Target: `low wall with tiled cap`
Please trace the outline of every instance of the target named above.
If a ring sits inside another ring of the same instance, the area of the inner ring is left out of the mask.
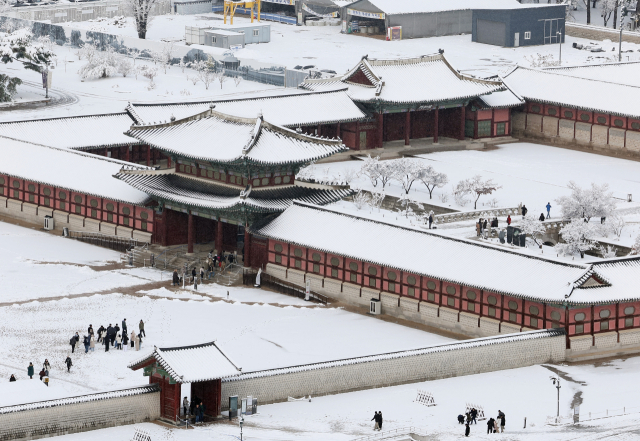
[[[160,388],[154,384],[135,388],[32,403],[4,407],[0,407],[0,441],[19,440],[30,440],[130,424],[152,421],[160,417]]]
[[[413,350],[270,370],[246,373],[239,376],[222,380],[222,409],[228,408],[228,397],[236,395],[242,397],[250,395],[258,399],[259,403],[268,403],[286,401],[288,397],[317,396],[424,381],[530,366],[543,363],[555,363],[565,360],[565,331],[556,329],[527,332],[514,335],[483,338]]]

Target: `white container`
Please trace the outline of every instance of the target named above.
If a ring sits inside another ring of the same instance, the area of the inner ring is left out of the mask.
[[[54,220],[53,217],[47,215],[44,219],[44,229],[49,231],[54,230],[55,226]]]
[[[381,309],[382,303],[377,299],[373,299],[373,297],[370,301],[370,309],[369,313],[373,315],[380,315],[381,313]]]

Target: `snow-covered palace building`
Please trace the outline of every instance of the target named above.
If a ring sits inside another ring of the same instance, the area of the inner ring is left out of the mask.
[[[409,59],[375,60],[364,58],[344,76],[328,80],[307,80],[301,90],[274,90],[203,102],[130,104],[120,113],[4,123],[0,125],[0,215],[40,224],[45,216],[53,216],[57,227],[129,238],[165,246],[185,244],[191,253],[196,243],[210,243],[220,251],[239,251],[245,266],[261,267],[276,277],[303,286],[309,279],[313,290],[352,304],[367,307],[371,298],[382,299],[382,312],[471,337],[536,329],[565,328],[568,348],[576,358],[640,350],[640,296],[635,285],[640,269],[639,258],[611,259],[589,264],[563,262],[550,257],[535,257],[512,250],[343,214],[325,206],[353,193],[349,188],[298,181],[295,174],[307,164],[357,150],[383,146],[386,141],[447,137],[458,139],[504,136],[520,131],[554,139],[573,136],[576,141],[590,134],[588,148],[604,142],[623,151],[637,151],[640,116],[625,100],[603,100],[600,94],[568,94],[561,88],[590,81],[601,91],[616,89],[617,97],[637,93],[632,74],[640,63],[547,71],[516,69],[503,79],[482,80],[458,73],[441,54]],[[622,72],[616,83],[600,81],[607,72]],[[545,81],[555,88],[553,96],[543,95]]]

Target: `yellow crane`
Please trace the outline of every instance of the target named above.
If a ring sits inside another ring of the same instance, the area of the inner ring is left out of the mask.
[[[258,6],[257,7],[257,20],[260,21],[261,5],[261,0],[254,0],[250,1],[242,0],[224,0],[224,23],[227,24],[227,17],[230,17],[230,24],[233,25],[233,20],[235,12],[237,7],[242,7],[251,9],[251,21],[253,24],[254,18],[254,5]]]

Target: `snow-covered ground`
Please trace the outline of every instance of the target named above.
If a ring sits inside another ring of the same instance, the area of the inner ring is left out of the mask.
[[[567,184],[572,180],[582,187],[589,187],[592,182],[599,185],[607,183],[618,201],[617,208],[623,213],[628,224],[625,228],[619,241],[610,237],[612,242],[630,246],[640,232],[640,204],[626,202],[626,194],[632,194],[636,202],[640,196],[640,183],[637,178],[640,171],[640,163],[633,161],[544,145],[527,143],[512,143],[497,146],[493,149],[440,152],[417,156],[438,171],[448,175],[449,184],[435,190],[431,200],[425,186],[420,182],[415,182],[408,196],[411,200],[465,211],[473,209],[473,201],[459,207],[451,194],[454,186],[461,180],[480,175],[485,179],[491,179],[502,187],[491,195],[481,197],[478,202],[478,210],[491,210],[490,200],[497,199],[498,207],[517,207],[521,202],[528,207],[529,213],[538,217],[540,213],[546,214],[546,205],[550,201],[552,219],[560,219],[560,208],[555,201],[558,197],[571,194]],[[363,161],[351,161],[319,164],[313,165],[313,174],[320,180],[337,178],[345,175],[347,169],[360,170]],[[341,201],[333,205],[366,217],[370,211],[372,216],[383,218],[368,207],[358,211],[353,203]],[[352,188],[381,191],[381,184],[374,188],[367,176],[360,176],[351,181]],[[404,191],[398,182],[392,180],[385,190],[386,194],[399,197]],[[397,213],[390,215],[387,211],[384,220],[408,224],[410,222]],[[448,202],[442,202],[440,196],[444,193],[448,194]],[[475,227],[471,222],[468,231],[461,232],[464,236]]]
[[[371,419],[375,411],[381,411],[384,418],[383,431],[413,426],[434,440],[445,441],[463,439],[464,427],[457,424],[456,416],[464,412],[467,401],[482,406],[487,417],[495,417],[500,409],[506,414],[506,433],[498,435],[486,435],[486,420],[472,426],[471,436],[476,439],[541,440],[640,440],[640,410],[636,399],[640,386],[635,380],[640,364],[640,358],[631,358],[624,360],[617,360],[597,365],[557,366],[537,366],[455,378],[314,398],[310,401],[290,402],[259,406],[257,415],[245,417],[243,440],[302,440],[306,441],[349,440],[365,435],[374,435]],[[149,423],[140,426],[151,432],[152,439],[167,438],[177,441],[239,438],[239,427],[235,421],[208,425],[189,431],[181,429],[166,429]],[[630,415],[610,418],[595,419],[576,425],[552,426],[546,425],[547,417],[556,415],[556,390],[548,377],[559,371],[561,377],[560,412],[562,416],[572,415],[574,405],[580,405],[580,419],[605,417],[608,410],[610,415],[622,415],[623,409]],[[82,434],[64,436],[61,441],[128,439],[133,434],[134,425]],[[437,406],[427,407],[413,402],[418,388],[433,393]]]

